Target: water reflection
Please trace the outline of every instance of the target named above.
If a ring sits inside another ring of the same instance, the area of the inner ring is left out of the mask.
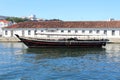
[[[120,44],[107,44],[106,48],[105,46],[106,50],[106,54],[107,52],[106,56],[110,63],[111,62],[120,62]]]
[[[0,43],[0,80],[113,80],[120,80],[120,44],[108,44],[103,48],[37,48],[26,48],[23,43]]]
[[[105,47],[107,52],[109,53],[110,51],[119,52],[120,52],[120,44],[107,44],[106,47]]]
[[[23,55],[25,54],[27,55],[28,54],[30,55],[31,54],[35,56],[34,60],[35,59],[39,60],[38,59],[51,58],[55,58],[70,57],[82,57],[86,55],[93,55],[91,56],[97,59],[100,59],[97,57],[102,57],[108,59],[110,61],[116,61],[114,62],[118,61],[116,62],[120,61],[119,56],[120,58],[120,44],[108,44],[103,48],[28,48],[22,43],[12,43],[8,42],[10,43],[0,43],[0,52],[1,54],[18,55],[20,59],[21,58],[22,59],[23,58],[22,53]]]
[[[0,47],[7,48],[19,48],[23,49],[27,48],[23,43],[19,42],[0,42]]]
[[[83,56],[89,54],[104,54],[105,52],[105,48],[41,48],[37,49],[35,48],[31,48],[29,49],[25,49],[26,51],[26,53],[31,54],[37,54],[36,58],[38,59],[47,58],[53,58],[68,57],[76,57]]]

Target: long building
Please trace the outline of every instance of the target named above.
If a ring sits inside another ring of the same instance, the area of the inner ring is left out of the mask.
[[[66,35],[71,35],[71,36],[68,37],[72,37],[72,35],[79,37],[77,36],[82,35],[83,37],[81,38],[84,38],[84,36],[89,35],[94,35],[93,39],[95,37],[101,38],[99,37],[103,36],[110,40],[110,42],[120,42],[120,21],[115,21],[115,20],[113,21],[45,21],[37,22],[33,21],[29,22],[24,22],[12,25],[12,26],[7,27],[3,28],[3,34],[2,34],[3,36],[8,38],[11,37],[15,37],[15,34],[19,34],[19,36],[30,37],[35,37],[48,38],[52,36],[53,37],[57,37],[57,35],[62,34],[67,36],[63,36],[66,37],[68,36]],[[45,34],[50,34],[48,35],[43,35]]]

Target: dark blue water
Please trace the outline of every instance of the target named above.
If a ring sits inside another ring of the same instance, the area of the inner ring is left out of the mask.
[[[107,46],[103,48],[59,48],[46,48],[32,49],[28,49],[21,43],[0,43],[0,80],[120,80],[120,44],[107,44]]]

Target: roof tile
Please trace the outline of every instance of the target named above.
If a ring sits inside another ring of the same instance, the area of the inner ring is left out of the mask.
[[[120,28],[120,21],[44,21],[38,22],[32,21],[30,22],[21,22],[17,24],[12,25],[8,27],[5,28]]]

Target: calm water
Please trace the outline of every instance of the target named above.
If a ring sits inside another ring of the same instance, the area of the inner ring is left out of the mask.
[[[0,43],[0,80],[120,80],[120,44],[107,44],[107,46],[103,48],[73,48],[75,49],[66,48],[60,49],[62,48],[50,48],[32,49],[28,49],[21,43]]]

